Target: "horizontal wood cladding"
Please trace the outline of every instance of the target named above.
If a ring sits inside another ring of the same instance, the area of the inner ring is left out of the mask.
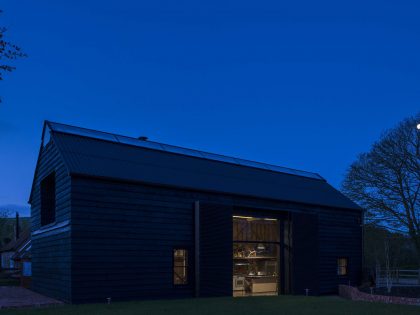
[[[296,246],[293,255],[292,280],[300,295],[308,285],[317,293],[325,294],[337,292],[338,284],[345,283],[358,284],[361,271],[361,212],[356,210],[336,209],[305,204],[244,196],[184,189],[82,176],[74,174],[70,177],[61,155],[54,143],[50,142],[40,151],[31,198],[32,232],[37,231],[32,237],[33,281],[33,290],[69,302],[104,302],[107,297],[123,300],[141,298],[177,298],[194,296],[194,289],[199,289],[204,296],[232,295],[232,210],[253,215],[259,213],[281,213],[292,219],[292,240]],[[55,171],[56,223],[55,229],[42,231],[40,221],[40,180]],[[173,248],[189,250],[189,284],[180,286],[173,286]],[[197,200],[202,207],[200,230],[200,283],[195,284],[195,257],[194,204]],[[337,277],[337,260],[341,256],[349,259],[349,274],[344,277]]]
[[[362,230],[361,223],[362,217],[360,212],[344,211],[336,212],[333,210],[325,209],[319,212],[319,230],[320,258],[319,262],[321,279],[320,284],[320,293],[325,294],[336,293],[338,289],[338,284],[345,284],[358,285],[361,278],[362,258]],[[337,258],[342,257],[348,258],[349,263],[347,276],[337,276]]]
[[[172,251],[174,247],[187,248],[190,252],[189,257],[194,257],[194,202],[198,200],[207,207],[205,216],[211,223],[208,229],[201,230],[201,236],[210,241],[201,245],[200,258],[207,260],[207,272],[202,272],[200,289],[206,295],[231,295],[232,249],[232,232],[231,209],[278,211],[307,214],[307,218],[317,218],[311,235],[301,234],[300,245],[310,239],[314,245],[310,247],[317,263],[318,276],[311,280],[319,294],[336,292],[339,283],[350,280],[358,283],[361,264],[360,219],[361,212],[323,208],[316,206],[293,204],[293,203],[217,194],[204,193],[139,184],[112,181],[74,176],[72,180],[71,194],[72,216],[72,294],[74,302],[102,301],[108,296],[117,299],[183,297],[194,296],[194,284],[178,287],[172,285]],[[219,247],[229,263],[216,264],[212,262],[212,254],[217,249],[209,243],[216,238],[215,234],[223,236],[217,242],[226,245]],[[351,273],[344,279],[337,276],[337,260],[339,256],[349,257]],[[301,269],[314,270],[313,259],[302,254]],[[225,224],[217,224],[221,214],[207,205],[215,205],[227,213]],[[224,270],[225,277],[212,276],[206,277],[213,269],[215,275]],[[194,268],[190,261],[190,273],[194,276]],[[303,222],[300,231],[306,231]]]
[[[216,204],[200,203],[199,207],[200,231],[200,284],[199,295],[204,297],[225,296],[232,295],[232,258],[233,246],[232,241],[233,229],[232,218],[233,210],[231,206]]]
[[[292,213],[292,263],[292,291],[294,294],[301,295],[306,294],[306,290],[309,290],[308,294],[313,295],[319,295],[319,289],[320,276],[319,269],[319,261],[318,216],[317,214],[299,213]]]
[[[61,222],[70,219],[70,178],[68,175],[59,152],[53,143],[50,143],[42,149],[38,163],[35,176],[31,204],[32,229],[36,230],[41,227],[40,214],[40,183],[45,177],[53,172],[56,172],[56,222]]]
[[[71,301],[71,240],[70,231],[51,235],[37,235],[32,237],[32,289],[37,292],[65,301]],[[54,171],[56,184],[55,188],[56,208],[55,224],[70,220],[71,214],[71,187],[69,175],[55,144],[51,142],[41,149],[41,150],[35,173],[34,184],[31,200],[31,214],[32,232],[39,230],[41,226],[40,208],[41,204],[40,195],[40,181]]]
[[[208,193],[196,191],[173,188],[163,187],[152,185],[138,183],[120,182],[109,180],[79,176],[74,177],[80,192],[92,192],[102,194],[106,191],[121,197],[126,192],[130,194],[134,193],[140,201],[151,198],[157,202],[171,203],[171,207],[176,207],[177,203],[184,204],[196,200],[204,202],[225,204],[234,205],[239,208],[244,207],[263,210],[300,211],[318,211],[320,207],[306,204],[299,204],[291,202],[264,199],[244,196],[240,196],[214,193]],[[126,208],[132,207],[132,202],[128,201],[121,204],[117,202],[111,203]],[[84,200],[91,203],[96,198],[89,198]],[[79,201],[78,199],[72,201],[72,206]],[[72,192],[77,195],[77,190]],[[96,185],[90,185],[92,181]],[[166,197],[164,199],[160,198],[162,196]],[[84,197],[88,196],[85,193]]]
[[[42,238],[32,238],[32,289],[39,293],[65,301],[71,301],[71,279],[70,272],[71,268],[70,241],[70,232],[69,232],[57,235]]]
[[[362,250],[361,241],[362,237],[361,220],[361,212],[355,211],[347,211],[340,209],[319,208],[311,214],[305,213],[301,214],[298,212],[292,213],[292,221],[293,225],[292,234],[293,243],[299,247],[293,249],[292,280],[294,283],[294,293],[303,294],[305,288],[310,289],[309,294],[331,294],[338,293],[338,284],[349,284],[356,285],[360,283],[362,262]],[[337,259],[341,257],[348,258],[349,262],[348,271],[348,276],[337,276]],[[317,222],[317,226],[314,226],[313,222]],[[313,252],[316,247],[318,252]],[[306,219],[302,221],[302,217]]]
[[[103,301],[108,297],[123,300],[139,298],[187,297],[193,296],[193,282],[186,286],[173,286],[173,248],[186,248],[190,251],[189,258],[194,257],[193,248],[194,229],[193,222],[193,200],[188,198],[174,198],[164,193],[150,193],[149,189],[129,184],[74,178],[72,182],[72,241],[73,259],[72,286],[74,302]],[[192,262],[190,262],[190,273],[194,272]]]

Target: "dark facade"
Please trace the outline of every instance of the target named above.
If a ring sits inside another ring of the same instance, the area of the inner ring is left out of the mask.
[[[336,292],[339,283],[357,284],[360,280],[362,256],[362,210],[330,186],[318,175],[285,169],[281,172],[251,166],[235,165],[219,156],[190,156],[196,152],[173,152],[182,148],[171,147],[172,152],[156,147],[154,143],[102,133],[46,122],[30,199],[32,210],[32,287],[39,292],[69,302],[78,303],[96,301],[148,298],[175,298],[199,296],[233,296],[232,281],[245,278],[251,282],[255,292],[268,287],[276,287],[276,294],[305,294],[307,288],[310,295],[328,294]],[[233,216],[240,218],[269,218],[277,235],[272,244],[258,239],[234,241]],[[262,261],[259,256],[243,258],[232,252],[256,247],[268,252],[268,248],[275,248],[273,262],[264,265],[277,267],[270,279],[275,279],[275,285],[259,278],[269,277],[261,271],[247,271],[245,276],[235,277],[234,261],[245,261],[238,266],[254,263],[250,259]],[[53,173],[55,177],[54,221],[41,225],[41,209],[51,205],[47,190],[41,191],[43,180]],[[181,269],[186,271],[181,285],[174,280],[174,249],[186,249],[189,258]],[[339,276],[337,263],[340,258],[346,261],[345,274]]]

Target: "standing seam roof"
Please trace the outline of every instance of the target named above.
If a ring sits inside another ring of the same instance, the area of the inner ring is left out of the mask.
[[[215,160],[208,159],[140,146],[135,146],[107,139],[73,133],[69,130],[60,130],[52,127],[52,137],[62,155],[70,173],[90,176],[110,178],[191,189],[249,196],[341,208],[362,210],[358,206],[330,185],[320,177],[308,177]]]

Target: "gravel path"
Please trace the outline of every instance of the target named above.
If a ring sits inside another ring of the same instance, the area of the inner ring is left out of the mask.
[[[0,286],[0,309],[9,308],[34,307],[41,307],[64,304],[63,302],[47,297],[29,290],[21,287],[5,286]]]

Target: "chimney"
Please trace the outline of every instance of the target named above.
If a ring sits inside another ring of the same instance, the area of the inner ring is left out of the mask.
[[[15,236],[16,240],[19,239],[20,235],[19,236],[20,231],[19,218],[19,214],[20,213],[16,212],[16,216],[15,231]]]
[[[148,137],[144,136],[140,136],[139,135],[138,140],[147,141],[148,139]]]

